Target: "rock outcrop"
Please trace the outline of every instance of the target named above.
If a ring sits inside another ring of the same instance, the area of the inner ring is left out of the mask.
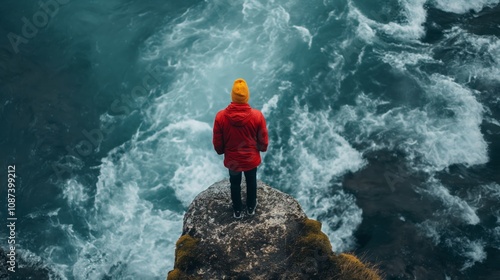
[[[191,204],[184,218],[183,232],[176,245],[176,253],[174,269],[168,273],[167,279],[288,279],[380,279],[377,271],[364,264],[352,254],[334,254],[328,238],[321,230],[321,223],[308,218],[294,198],[259,181],[258,186],[258,205],[254,216],[244,215],[242,219],[236,220],[232,215],[229,181],[224,180],[214,184],[197,196]],[[246,185],[242,184],[242,197],[244,202]]]

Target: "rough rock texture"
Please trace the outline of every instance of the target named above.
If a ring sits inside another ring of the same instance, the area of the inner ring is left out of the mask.
[[[241,220],[233,219],[228,179],[214,184],[195,198],[184,217],[183,233],[176,245],[176,259],[174,269],[168,273],[168,279],[339,279],[380,279],[376,272],[368,268],[355,257],[348,254],[334,254],[327,236],[321,232],[321,223],[308,219],[298,203],[294,198],[259,181],[257,195],[258,204],[255,216],[244,215]],[[242,184],[242,200],[246,198],[246,185]]]

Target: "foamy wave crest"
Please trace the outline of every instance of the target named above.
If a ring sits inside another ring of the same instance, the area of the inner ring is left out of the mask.
[[[224,178],[225,174],[222,164],[222,157],[216,155],[211,145],[212,129],[211,125],[193,120],[183,121],[167,126],[165,138],[169,142],[159,146],[160,149],[164,149],[169,152],[165,156],[169,163],[177,163],[172,167],[175,171],[170,181],[171,186],[175,191],[176,196],[186,208],[195,197],[199,193],[208,187],[210,182],[214,182]]]
[[[454,27],[445,34],[444,47],[451,45],[457,46],[455,53],[456,58],[448,65],[457,74],[457,78],[461,79],[463,83],[469,83],[474,80],[479,79],[485,82],[491,82],[500,83],[500,40],[497,36],[479,35],[471,34],[458,27]]]
[[[373,12],[369,15],[365,15],[358,9],[353,1],[349,0],[349,12],[350,16],[359,22],[359,27],[357,31],[357,35],[370,41],[373,36],[373,29],[398,40],[409,41],[414,41],[419,39],[426,34],[423,25],[426,21],[427,13],[424,5],[428,0],[408,0],[398,1],[400,6],[401,11],[399,13],[400,16],[404,16],[404,19],[400,19],[384,23],[382,19],[378,19],[384,14],[383,11]],[[379,5],[388,5],[385,1]]]
[[[480,188],[483,190],[485,196],[487,196],[490,198],[492,198],[500,200],[500,185],[496,183],[491,183],[489,184],[484,185]]]
[[[65,271],[67,271],[69,267],[67,265],[55,263],[42,258],[29,250],[25,249],[17,249],[16,252],[18,256],[17,262],[18,266],[17,270],[18,269],[26,269],[35,271],[39,271],[40,275],[48,274],[50,280],[65,280],[69,279],[65,275]],[[58,250],[63,251],[62,247],[52,247],[53,250]],[[9,274],[14,277],[10,279],[20,279],[16,277],[15,273]],[[8,275],[5,279],[9,279]]]
[[[427,183],[427,187],[417,191],[427,193],[433,197],[439,199],[443,205],[442,209],[446,209],[440,213],[436,213],[437,216],[444,215],[446,220],[451,217],[458,218],[464,222],[471,225],[476,225],[480,222],[480,218],[478,216],[474,207],[470,205],[466,201],[455,195],[452,195],[448,189],[436,179],[431,177]]]
[[[481,132],[480,126],[482,122],[484,110],[482,106],[475,98],[470,90],[458,84],[450,78],[439,75],[431,75],[431,83],[426,90],[427,95],[431,98],[437,98],[435,104],[429,103],[426,107],[426,115],[433,114],[434,123],[431,127],[418,121],[416,132],[423,132],[425,137],[420,151],[429,163],[438,168],[443,168],[452,164],[462,163],[468,165],[484,164],[488,161],[487,144]],[[446,115],[440,116],[439,111],[444,109],[448,111]],[[445,101],[447,105],[445,108],[442,107],[441,100]]]
[[[483,137],[480,127],[484,110],[482,106],[474,97],[471,91],[445,76],[435,74],[429,77],[430,81],[419,81],[429,101],[423,107],[411,109],[404,107],[397,107],[387,110],[383,113],[378,113],[378,108],[387,103],[381,100],[374,100],[363,94],[358,95],[356,108],[346,104],[340,111],[335,119],[344,127],[348,125],[357,128],[357,140],[363,142],[371,142],[369,149],[385,148],[404,150],[411,163],[416,158],[421,160],[419,168],[426,171],[436,171],[441,170],[453,164],[475,165],[488,162],[487,144]]]
[[[222,3],[222,1],[215,1],[203,6],[194,7],[178,18],[173,20],[173,24],[166,26],[163,30],[146,41],[142,56],[145,60],[152,61],[158,60],[167,62],[164,71],[176,77],[174,81],[157,101],[161,103],[176,103],[186,110],[186,114],[194,114],[193,109],[199,110],[199,115],[206,116],[204,120],[208,122],[212,110],[225,107],[230,100],[229,91],[235,78],[243,77],[249,82],[251,95],[250,101],[256,108],[267,100],[265,89],[274,88],[279,74],[290,72],[294,65],[280,60],[291,50],[284,46],[304,39],[313,40],[307,36],[304,28],[299,28],[299,33],[290,20],[290,14],[278,3],[262,3],[258,1],[245,1],[243,5]],[[173,116],[163,107],[157,106],[146,113],[149,120],[161,124],[171,122],[179,112]]]
[[[332,117],[331,110],[325,111],[311,112],[307,106],[301,107],[297,99],[295,99],[294,115],[290,116],[292,134],[288,142],[289,149],[284,152],[287,156],[281,155],[277,151],[273,156],[273,162],[267,164],[275,166],[279,174],[273,174],[282,188],[291,193],[297,198],[307,215],[322,222],[324,231],[329,237],[335,251],[343,251],[351,249],[354,244],[352,234],[361,222],[361,209],[356,206],[354,196],[344,193],[341,188],[341,184],[334,181],[347,172],[353,172],[361,168],[365,163],[360,153],[353,148],[345,139],[338,134],[331,119]]]
[[[166,209],[160,209],[161,203],[153,202],[151,197],[160,197],[166,194],[163,186],[157,187],[162,181],[155,171],[154,160],[148,161],[153,158],[153,154],[143,153],[136,146],[125,152],[119,148],[110,153],[109,157],[104,159],[101,168],[92,211],[83,218],[87,219],[90,236],[81,236],[69,228],[64,227],[72,246],[77,252],[71,275],[76,279],[100,279],[111,276],[123,279],[151,279],[157,277],[164,277],[166,271],[173,265],[172,260],[176,240],[180,233],[182,214]],[[79,188],[69,188],[67,192],[73,191],[77,194],[67,196],[68,202],[74,202],[73,197],[78,197]],[[169,253],[172,257],[168,258]]]
[[[486,243],[482,240],[472,240],[464,235],[463,233],[450,230],[448,225],[446,219],[434,221],[427,220],[419,224],[418,226],[427,237],[431,238],[436,246],[442,244],[452,251],[452,254],[462,257],[465,260],[461,269],[462,271],[474,266],[474,264],[483,262],[487,258],[487,254],[485,250]]]
[[[449,12],[460,14],[466,13],[472,10],[476,12],[480,11],[486,7],[494,6],[500,3],[500,0],[478,0],[474,1],[466,0],[433,0],[431,1],[435,6],[435,7],[444,11]]]
[[[311,48],[313,37],[308,29],[302,26],[299,26],[293,25],[293,29],[294,27],[300,34],[304,42],[306,42],[308,45],[309,49]]]
[[[447,246],[456,250],[459,254],[467,259],[462,267],[462,271],[467,269],[471,267],[477,262],[482,263],[487,257],[485,250],[485,245],[486,245],[483,241],[479,240],[469,240],[468,238],[462,237],[463,238],[447,239],[445,242]]]
[[[71,179],[67,181],[65,186],[63,190],[63,198],[66,199],[70,207],[84,213],[87,211],[87,205],[86,204],[90,198],[88,192],[88,188],[79,183],[76,179]]]
[[[439,200],[443,205],[440,211],[436,211],[434,217],[421,223],[418,225],[424,235],[431,239],[435,245],[443,245],[450,249],[454,255],[462,257],[464,260],[461,270],[466,270],[476,264],[484,261],[487,257],[485,246],[500,248],[500,227],[490,229],[486,227],[481,229],[486,231],[481,240],[472,238],[473,234],[468,225],[480,225],[480,220],[477,213],[490,213],[483,219],[487,220],[497,218],[497,224],[500,224],[500,212],[496,207],[500,193],[500,185],[493,183],[473,187],[467,190],[466,194],[466,198],[462,199],[458,195],[451,194],[450,190],[443,185],[435,178],[430,178],[425,188],[417,191]],[[463,193],[463,189],[457,188],[459,193]]]
[[[497,204],[500,199],[500,185],[495,183],[487,184],[472,188],[467,190],[466,198],[469,204],[478,209],[481,208],[486,207],[489,205],[493,205]]]
[[[418,66],[424,64],[440,64],[442,63],[434,60],[431,55],[427,54],[415,53],[407,51],[393,52],[389,51],[382,54],[382,61],[389,64],[396,69],[403,72],[408,70],[407,67],[413,67]]]
[[[266,118],[268,117],[273,110],[277,108],[277,104],[279,100],[279,95],[274,95],[269,101],[265,103],[261,110],[261,111]]]

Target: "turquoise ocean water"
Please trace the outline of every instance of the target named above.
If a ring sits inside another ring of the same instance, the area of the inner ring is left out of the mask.
[[[88,1],[66,0],[18,1],[6,0],[0,10],[0,158],[2,163],[0,208],[1,220],[7,222],[7,165],[16,165],[16,247],[20,271],[29,267],[46,271],[47,279],[164,279],[174,263],[175,242],[181,233],[183,213],[195,196],[210,185],[229,176],[211,143],[212,123],[216,112],[229,104],[232,81],[240,76],[247,80],[251,93],[250,105],[265,113],[271,140],[257,177],[297,198],[307,215],[322,222],[336,252],[356,252],[377,263],[388,279],[498,279],[500,272],[500,19],[499,0],[415,0],[233,1]],[[0,246],[7,251],[7,229],[3,226]],[[11,274],[11,279],[22,279],[20,274]]]

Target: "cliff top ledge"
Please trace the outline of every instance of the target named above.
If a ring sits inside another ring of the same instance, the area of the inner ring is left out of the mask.
[[[214,184],[197,196],[193,201],[185,214],[182,234],[176,244],[176,252],[174,269],[168,273],[167,280],[182,279],[303,279],[381,279],[377,271],[350,254],[334,254],[328,237],[321,230],[321,223],[307,218],[299,204],[293,197],[258,181],[257,199],[258,203],[255,215],[251,216],[244,214],[242,219],[235,219],[232,215],[229,181],[223,180]],[[242,198],[245,202],[246,192],[246,184],[242,183]]]

